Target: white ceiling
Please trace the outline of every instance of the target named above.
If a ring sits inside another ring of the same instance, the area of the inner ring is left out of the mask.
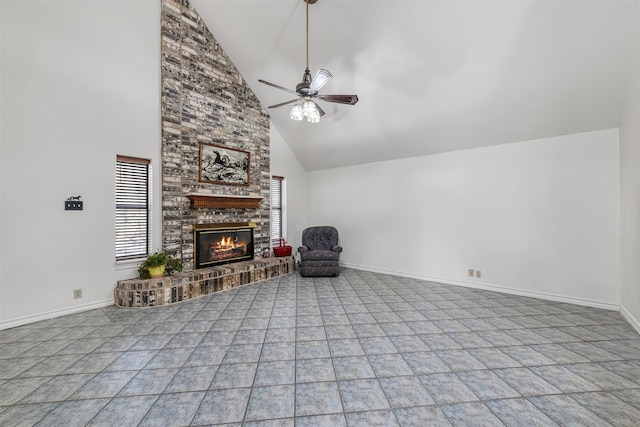
[[[326,114],[318,125],[289,120],[290,105],[270,110],[271,120],[306,169],[314,170],[555,136],[618,126],[633,62],[638,51],[640,19],[640,1],[522,1],[320,0],[310,7],[310,67],[312,76],[318,68],[327,68],[335,77],[321,90],[321,94],[358,94],[360,101],[354,106],[318,101]],[[258,83],[262,79],[293,89],[301,80],[305,65],[305,0],[190,0],[199,14],[265,107],[292,99],[292,94]]]

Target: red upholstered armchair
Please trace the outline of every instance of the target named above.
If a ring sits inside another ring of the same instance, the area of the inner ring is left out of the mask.
[[[300,272],[302,276],[339,276],[339,255],[343,248],[339,244],[339,238],[337,228],[330,226],[316,226],[307,228],[302,232],[302,246],[298,247],[298,251],[301,255]]]

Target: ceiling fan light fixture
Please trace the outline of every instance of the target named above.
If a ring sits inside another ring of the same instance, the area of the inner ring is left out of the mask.
[[[318,115],[319,118],[319,113],[314,102],[310,100],[306,100],[303,105],[302,110],[303,115],[308,118],[309,117],[313,115]]]
[[[290,117],[292,120],[299,121],[303,120],[304,117],[303,112],[302,105],[301,107],[300,103],[295,103],[290,112]]]
[[[312,123],[319,123],[320,119],[320,115],[318,114],[314,114],[307,117],[307,122]]]

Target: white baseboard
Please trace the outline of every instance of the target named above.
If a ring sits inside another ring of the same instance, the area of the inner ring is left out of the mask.
[[[630,325],[640,334],[640,322],[630,314],[628,310],[622,305],[620,305],[620,312]]]
[[[395,271],[344,263],[340,265],[348,268],[397,276],[452,285],[498,292],[514,295],[529,297],[547,300],[597,308],[615,311],[619,311],[621,307],[617,304],[559,295],[548,293],[522,290],[501,286],[458,281],[448,279],[424,276]]]
[[[110,306],[114,304],[113,299],[108,300],[98,301],[95,302],[46,312],[0,321],[0,330],[7,329],[28,324],[51,319],[66,315],[78,313],[94,309]]]
[[[475,283],[455,281],[447,279],[418,275],[402,272],[352,264],[341,263],[342,267],[390,275],[466,287],[494,291],[509,294],[536,298],[616,311],[620,312],[636,331],[640,334],[640,322],[636,319],[621,305],[546,293],[527,291],[494,285],[487,285]],[[0,330],[2,330],[50,319],[113,305],[113,300],[105,300],[52,311],[0,321]]]

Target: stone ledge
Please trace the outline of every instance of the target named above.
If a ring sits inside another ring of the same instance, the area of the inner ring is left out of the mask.
[[[142,279],[138,278],[118,281],[114,294],[114,304],[119,307],[150,307],[170,304],[202,296],[219,291],[291,273],[294,269],[294,257],[287,257],[263,258],[182,272],[156,279]]]

